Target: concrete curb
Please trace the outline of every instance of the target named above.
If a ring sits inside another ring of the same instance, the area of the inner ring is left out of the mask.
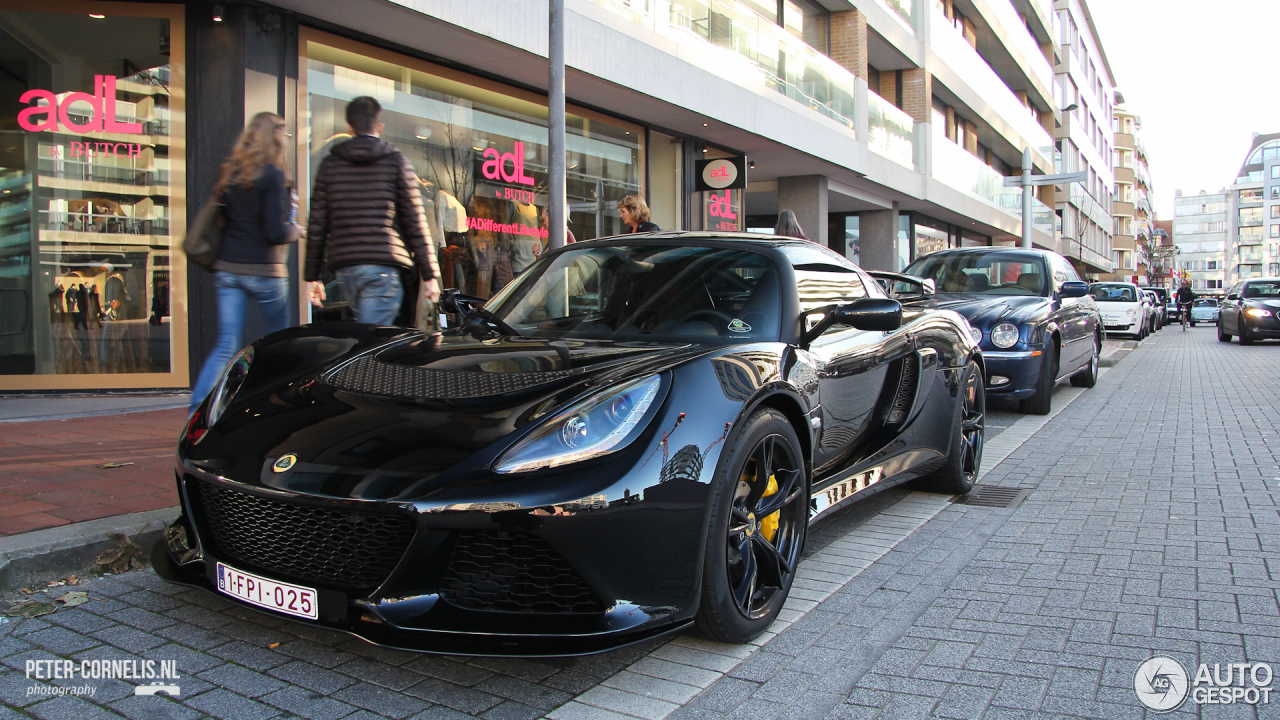
[[[133,538],[143,549],[144,559],[150,559],[150,545],[160,538],[164,526],[179,515],[180,507],[159,509],[78,523],[0,538],[0,594],[22,587],[41,586],[48,580],[61,579],[73,574],[82,577],[92,577],[97,571],[96,556],[117,544],[106,533],[121,533]]]
[[[7,423],[21,423],[43,421],[76,419],[85,417],[130,414],[188,408],[189,401],[175,404],[94,411],[89,411],[67,414],[42,415],[0,419],[0,424]]]
[[[1122,360],[1139,345],[1138,341],[1125,341],[1123,347],[1105,355],[1099,358],[1099,363],[1100,367],[1113,367]]]

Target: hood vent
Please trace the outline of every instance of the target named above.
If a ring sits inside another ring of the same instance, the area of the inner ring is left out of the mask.
[[[400,397],[443,399],[456,399],[485,397],[520,391],[536,386],[565,379],[583,373],[581,369],[526,373],[467,371],[445,371],[381,362],[371,357],[362,357],[329,374],[324,381],[332,387],[359,393]]]

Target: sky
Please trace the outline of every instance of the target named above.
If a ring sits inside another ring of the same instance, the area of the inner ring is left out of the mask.
[[[1268,76],[1275,59],[1275,35],[1280,29],[1280,0],[1196,0],[1087,0],[1126,108],[1142,117],[1141,139],[1146,148],[1154,192],[1152,199],[1159,219],[1172,219],[1175,191],[1181,189],[1184,195],[1216,191],[1232,183],[1250,145],[1252,133],[1280,132],[1280,98]]]

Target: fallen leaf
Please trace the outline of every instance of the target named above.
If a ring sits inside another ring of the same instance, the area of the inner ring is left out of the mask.
[[[62,603],[63,607],[75,607],[84,603],[89,600],[87,593],[82,591],[72,591],[66,593],[54,602]]]
[[[96,465],[97,468],[104,469],[113,469],[136,464],[132,462],[121,463],[109,462],[105,463]]]
[[[145,567],[143,549],[125,535],[117,533],[108,533],[109,538],[118,543],[117,547],[108,549],[98,556],[96,563],[104,569],[116,574],[123,573],[131,568],[138,569]]]
[[[53,613],[57,610],[57,604],[49,602],[28,601],[11,605],[8,610],[7,614],[14,617],[20,616],[29,619]]]
[[[71,575],[66,582],[69,585],[78,585],[80,581],[75,575]]]
[[[31,594],[34,592],[28,588],[24,587],[20,589],[22,590],[21,591],[27,594]]]
[[[281,644],[278,642],[274,643],[272,643],[268,645],[268,649],[273,649],[279,646]]]
[[[65,581],[48,581],[48,587],[56,587],[65,585]]]

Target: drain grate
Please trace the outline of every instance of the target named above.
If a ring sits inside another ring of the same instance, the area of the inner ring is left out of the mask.
[[[958,497],[955,502],[969,505],[1000,508],[1016,508],[1031,493],[1030,489],[984,485],[975,485],[970,493]]]

